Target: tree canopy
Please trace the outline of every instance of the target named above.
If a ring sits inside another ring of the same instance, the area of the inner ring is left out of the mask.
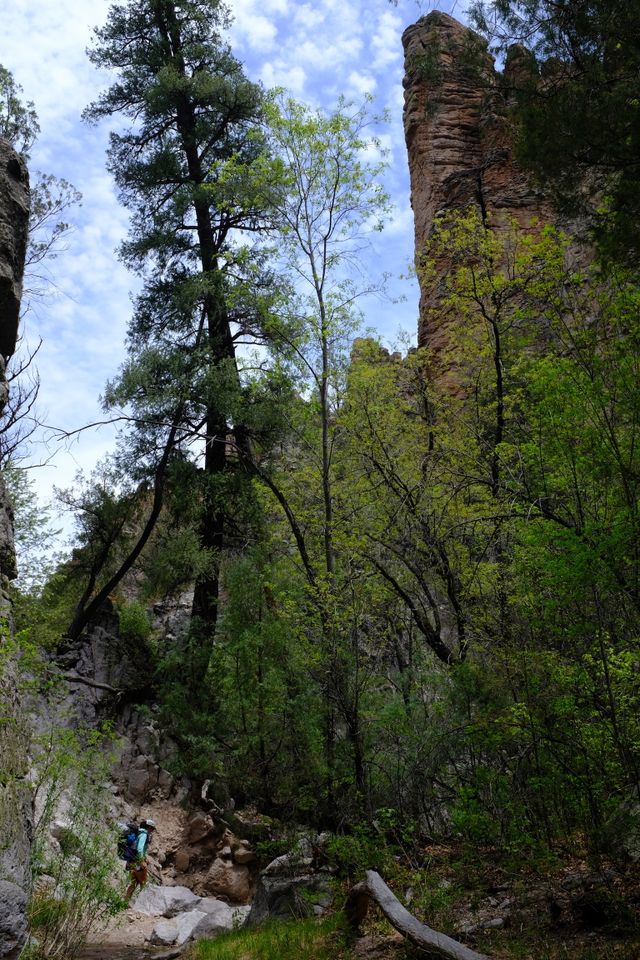
[[[640,83],[640,11],[637,4],[619,0],[498,0],[472,4],[472,20],[505,53],[513,42],[523,43],[534,55],[534,71],[519,84],[517,117],[519,122],[518,155],[521,161],[555,186],[558,201],[568,210],[586,213],[604,256],[623,257],[632,263],[639,250],[640,194],[640,135],[638,87]]]

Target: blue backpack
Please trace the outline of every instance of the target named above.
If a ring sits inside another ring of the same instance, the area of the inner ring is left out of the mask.
[[[120,830],[117,842],[117,850],[119,858],[127,862],[134,862],[137,856],[137,843],[140,830],[135,822],[130,822],[119,825]]]

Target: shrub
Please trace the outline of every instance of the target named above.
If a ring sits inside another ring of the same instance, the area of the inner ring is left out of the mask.
[[[149,616],[143,605],[139,602],[135,600],[124,604],[119,609],[119,629],[121,637],[125,639],[145,642],[149,639],[152,627]]]

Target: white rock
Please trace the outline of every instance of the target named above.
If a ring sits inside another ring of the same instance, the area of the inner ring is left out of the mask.
[[[209,916],[201,910],[197,909],[180,915],[176,917],[177,933],[176,944],[181,945],[191,938],[200,923]]]
[[[169,946],[174,944],[178,936],[178,930],[176,922],[168,922],[164,921],[157,924],[152,931],[150,938],[151,943],[163,946]]]
[[[214,937],[238,928],[243,925],[250,910],[250,905],[233,908],[222,901],[211,898],[205,898],[198,909],[206,913],[205,917],[201,920],[194,932],[194,938],[207,937]]]
[[[209,915],[215,916],[224,919],[228,919],[230,923],[234,909],[228,903],[219,899],[211,897],[204,897],[198,905],[198,909]]]
[[[200,902],[201,898],[197,896],[188,888],[181,886],[161,886],[148,884],[138,896],[135,902],[136,911],[149,916],[156,916],[173,917],[188,910],[195,908]]]

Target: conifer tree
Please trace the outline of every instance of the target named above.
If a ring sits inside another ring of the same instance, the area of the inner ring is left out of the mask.
[[[248,255],[247,239],[264,226],[269,190],[264,147],[259,131],[263,95],[260,87],[249,81],[221,35],[229,20],[219,0],[131,0],[112,6],[105,26],[96,31],[96,43],[89,56],[97,66],[114,70],[118,78],[85,112],[90,121],[119,115],[130,124],[123,132],[111,133],[108,161],[124,204],[131,213],[131,234],[120,250],[123,261],[143,277],[143,289],[136,302],[128,333],[129,359],[106,395],[107,406],[128,405],[135,422],[127,441],[127,466],[142,479],[165,467],[178,455],[192,463],[200,504],[199,538],[210,561],[196,583],[193,607],[194,625],[199,625],[201,639],[212,639],[217,617],[219,565],[225,530],[230,431],[241,432],[232,408],[238,399],[240,376],[236,360],[236,341],[257,335],[260,325],[265,279],[259,254]],[[243,247],[237,240],[239,230],[245,239]]]

